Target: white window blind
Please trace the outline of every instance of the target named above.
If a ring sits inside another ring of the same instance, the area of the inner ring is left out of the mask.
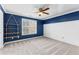
[[[37,21],[35,20],[33,20],[22,18],[22,35],[26,35],[35,34],[37,33]]]

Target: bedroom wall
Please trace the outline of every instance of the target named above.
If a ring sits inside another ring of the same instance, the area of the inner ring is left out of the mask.
[[[13,23],[14,24],[13,20],[13,16],[19,25],[18,28],[19,26],[19,31],[20,33],[18,35],[21,37],[17,38],[16,37],[13,39],[10,38],[8,39],[5,38],[4,41],[5,42],[13,41],[18,40],[29,38],[38,36],[42,36],[43,34],[43,22],[40,20],[32,18],[21,16],[11,14],[5,13],[4,16],[4,28],[5,28],[6,28],[6,24],[9,18],[10,18],[11,22],[10,21],[11,25]],[[22,31],[21,33],[22,30],[22,18],[30,19],[33,20],[37,21],[37,33],[35,34],[26,35],[22,35]],[[7,31],[4,29],[4,33]],[[4,34],[4,36],[5,37],[7,35]],[[16,29],[15,30],[16,32]],[[10,35],[9,34],[9,36],[10,36]],[[16,35],[15,34],[15,36],[16,36]]]
[[[79,11],[76,12],[64,15],[57,17],[46,20],[44,24],[44,36],[48,37],[49,38],[50,38],[61,41],[65,42],[70,44],[79,46]]]
[[[1,8],[1,5],[0,8],[0,48],[4,47],[3,46],[3,12]]]

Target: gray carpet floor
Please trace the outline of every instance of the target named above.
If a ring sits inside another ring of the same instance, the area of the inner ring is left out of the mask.
[[[36,37],[34,38],[29,38],[29,40],[26,39],[26,40],[19,41],[6,43],[5,44],[4,48],[0,49],[0,55],[79,55],[79,47],[77,46],[76,46],[62,42],[52,39],[51,39],[44,37]]]

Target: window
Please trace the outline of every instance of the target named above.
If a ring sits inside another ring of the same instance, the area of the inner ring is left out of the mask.
[[[26,35],[35,34],[37,33],[37,21],[35,20],[33,20],[22,18],[22,35]]]

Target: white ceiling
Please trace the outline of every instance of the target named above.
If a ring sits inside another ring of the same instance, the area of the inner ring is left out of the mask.
[[[24,16],[33,18],[40,19],[44,20],[47,19],[61,15],[72,12],[77,11],[79,10],[79,4],[3,4],[2,6],[6,13],[11,13],[12,14]],[[51,8],[49,9],[50,10],[46,12],[49,12],[49,15],[44,15],[40,16],[39,17],[37,13],[35,13],[39,7],[43,7],[44,6]]]

